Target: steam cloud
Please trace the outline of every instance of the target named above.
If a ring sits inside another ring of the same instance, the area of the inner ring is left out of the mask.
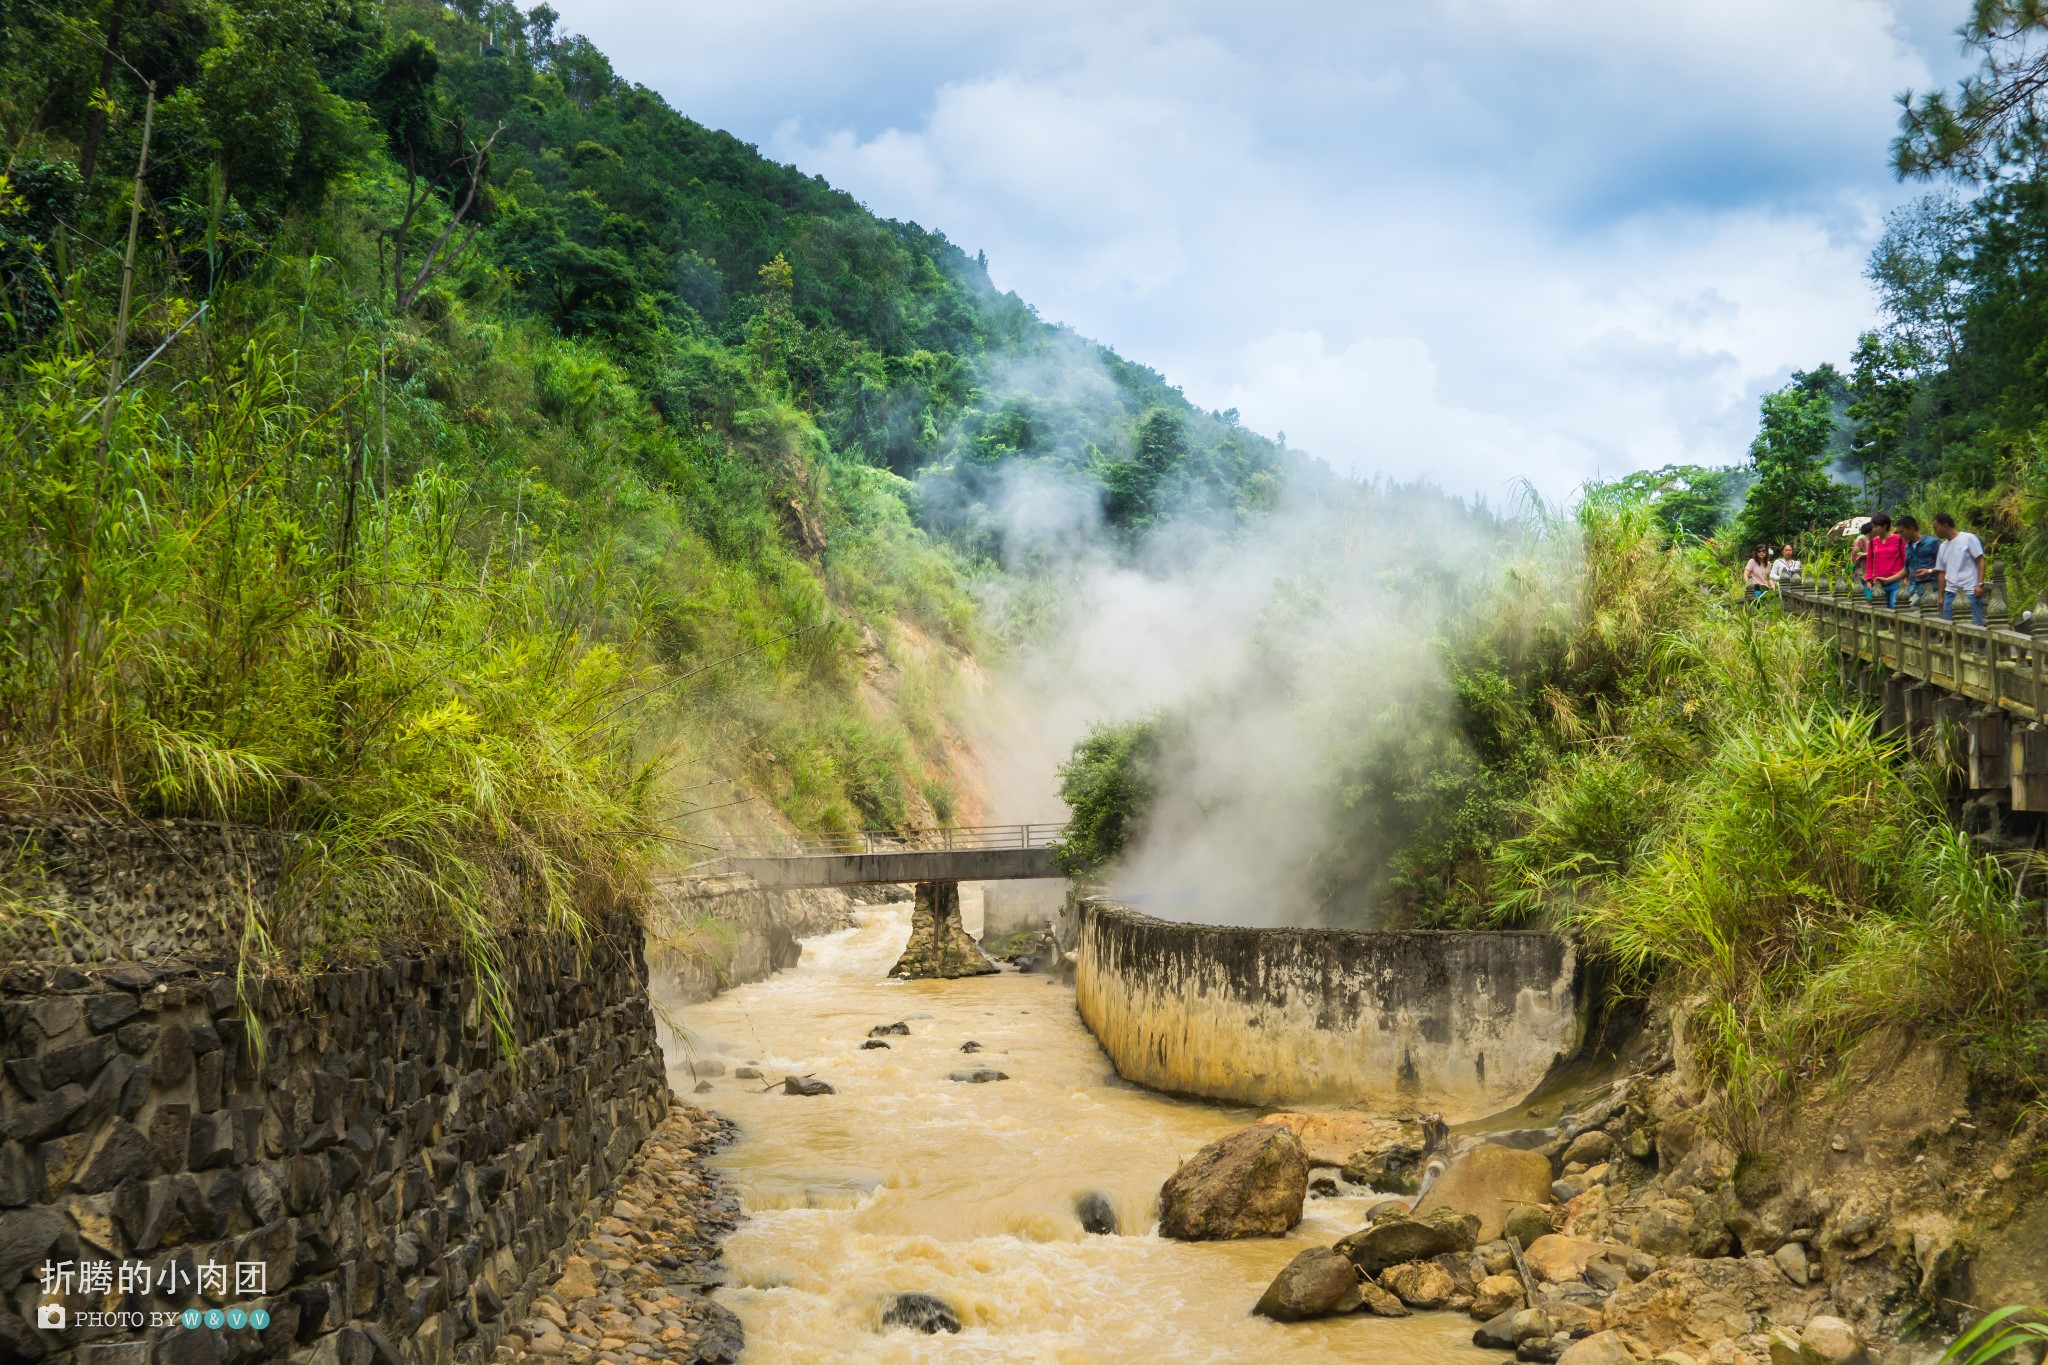
[[[1398,775],[1376,769],[1375,752],[1429,753],[1444,744],[1449,681],[1431,638],[1439,622],[1492,576],[1511,539],[1497,519],[1423,485],[1391,487],[1326,478],[1295,481],[1273,513],[1226,537],[1201,519],[1168,520],[1133,551],[1111,540],[1093,486],[1055,464],[1008,462],[980,487],[975,514],[991,524],[1011,574],[985,584],[984,605],[998,631],[1016,641],[970,726],[985,769],[993,820],[1044,820],[1061,811],[1056,770],[1092,725],[1166,712],[1173,717],[1159,803],[1110,885],[1162,917],[1228,924],[1372,924],[1377,879],[1341,878],[1347,893],[1331,898],[1330,858],[1340,812],[1383,797]],[[1333,851],[1351,868],[1376,866],[1391,848],[1346,846]],[[1066,381],[1070,388],[1094,383],[1085,373]],[[1373,822],[1345,818],[1350,834]]]

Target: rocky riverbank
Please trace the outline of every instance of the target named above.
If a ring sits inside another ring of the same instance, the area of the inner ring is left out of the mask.
[[[629,1365],[638,1360],[709,1364],[737,1361],[743,1341],[739,1320],[707,1293],[725,1277],[718,1261],[720,1239],[738,1222],[737,1204],[706,1167],[704,1157],[731,1136],[731,1125],[715,1115],[676,1100],[666,1121],[647,1139],[633,1159],[609,1211],[584,1243],[567,1256],[558,1279],[534,1298],[531,1314],[497,1349],[495,1361],[539,1360],[570,1365]]]
[[[1285,1322],[1355,1313],[1466,1312],[1478,1321],[1474,1344],[1562,1365],[1836,1365],[1917,1359],[1983,1310],[2048,1294],[2048,1202],[2042,1192],[2048,1116],[1971,1095],[1966,1068],[1941,1048],[1904,1038],[1869,1041],[1841,1077],[1817,1075],[1795,1098],[1740,1127],[1684,1064],[1687,1049],[1666,1047],[1609,1088],[1558,1111],[1540,1103],[1521,1114],[1532,1126],[1461,1139],[1368,1116],[1276,1115],[1213,1144],[1184,1164],[1161,1191],[1162,1232],[1188,1238],[1266,1235],[1295,1221],[1303,1195],[1368,1185],[1390,1196],[1372,1207],[1360,1232],[1302,1254],[1273,1281],[1254,1311]]]

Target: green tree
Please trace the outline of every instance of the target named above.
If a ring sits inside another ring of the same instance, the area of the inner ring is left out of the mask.
[[[1639,471],[1601,486],[1598,492],[1604,496],[1647,500],[1661,526],[1671,536],[1712,536],[1726,523],[1744,471],[1731,468],[1714,469],[1696,465],[1668,465],[1653,471]]]
[[[1884,505],[1904,490],[1909,472],[1906,447],[1917,390],[1912,349],[1903,341],[1887,339],[1872,330],[1859,337],[1852,361],[1850,417],[1855,424],[1851,440],[1852,457],[1863,476],[1866,495],[1875,505]]]
[[[1111,520],[1119,525],[1141,526],[1157,516],[1163,499],[1163,485],[1186,460],[1189,452],[1188,436],[1179,415],[1164,408],[1154,408],[1139,418],[1133,429],[1131,458],[1105,463],[1101,474],[1107,491],[1106,509]]]
[[[2048,93],[2048,7],[2039,0],[1973,0],[1971,16],[1958,31],[1965,44],[1982,54],[1978,70],[1963,80],[1955,92],[1902,93],[1900,131],[1891,148],[1894,169],[1901,178],[1945,175],[1980,181],[1993,180],[2009,166],[2032,162],[2038,157],[2048,125],[2044,125],[2043,99]]]
[[[1837,432],[1834,398],[1826,390],[1796,381],[1764,397],[1761,406],[1761,427],[1749,450],[1755,481],[1748,491],[1737,527],[1737,539],[1744,553],[1757,543],[1777,544],[1840,519],[1852,506],[1853,490],[1831,478],[1824,469]]]
[[[1157,797],[1164,725],[1157,717],[1094,727],[1059,769],[1061,797],[1071,812],[1066,832],[1054,851],[1060,866],[1071,875],[1084,875],[1112,864],[1140,831]]]

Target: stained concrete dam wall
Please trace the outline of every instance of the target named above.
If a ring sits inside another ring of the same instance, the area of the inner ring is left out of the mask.
[[[1577,1052],[1584,1033],[1582,974],[1576,946],[1554,935],[1529,932],[1369,932],[1228,927],[1161,921],[1099,899],[1082,903],[1076,981],[1078,1010],[1124,1078],[1159,1090],[1259,1105],[1333,1104],[1440,1112],[1453,1122],[1498,1111],[1531,1092],[1556,1062]]]

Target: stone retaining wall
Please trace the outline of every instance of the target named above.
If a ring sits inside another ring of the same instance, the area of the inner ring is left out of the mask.
[[[13,966],[0,974],[0,1358],[194,1365],[283,1357],[316,1365],[422,1365],[485,1358],[588,1226],[639,1144],[668,1111],[669,1093],[655,1035],[639,926],[622,915],[584,948],[531,936],[508,942],[504,969],[517,1066],[497,1044],[460,953],[396,957],[376,967],[331,971],[262,992],[252,1026],[230,969],[216,965]],[[267,1311],[267,1328],[81,1327],[81,1311],[158,1313],[215,1307]],[[35,1329],[45,1262],[73,1269],[65,1332]],[[261,1265],[262,1293],[200,1291],[201,1267]],[[111,1261],[119,1278],[111,1290],[78,1290],[77,1266]]]
[[[12,900],[34,903],[45,913],[0,918],[0,962],[83,963],[171,957],[233,958],[241,939],[248,907],[269,907],[274,900],[285,842],[272,832],[194,820],[118,821],[83,817],[49,824],[0,817],[0,905]]]
[[[875,886],[840,889],[766,889],[747,876],[726,874],[662,879],[655,884],[660,900],[649,917],[650,957],[658,980],[672,985],[675,1003],[696,1003],[732,987],[766,979],[772,972],[796,965],[801,955],[800,939],[849,927],[857,905],[909,898],[905,887]]]
[[[1159,1090],[1260,1105],[1344,1104],[1381,1110],[1438,1111],[1454,1122],[1501,1110],[1533,1090],[1555,1062],[1576,1052],[1584,1032],[1578,951],[1566,941],[1545,933],[1394,933],[1238,928],[1161,921],[1099,899],[1081,903],[1076,990],[1080,1014],[1125,1078]]]

